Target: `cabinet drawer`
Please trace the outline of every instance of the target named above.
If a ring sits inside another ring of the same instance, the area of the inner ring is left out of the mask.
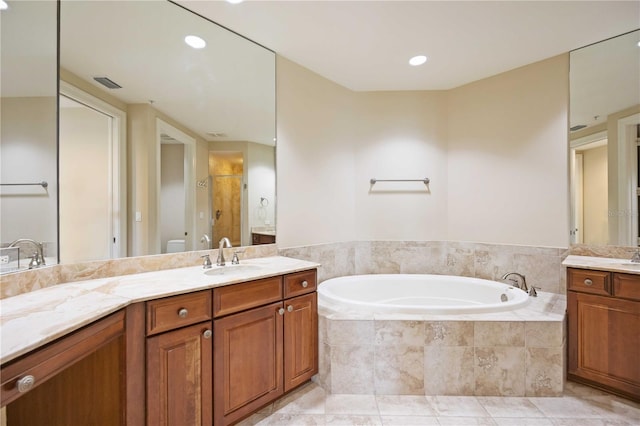
[[[244,283],[231,285],[213,289],[213,309],[214,317],[218,317],[274,302],[282,300],[282,277],[278,276]]]
[[[615,273],[613,277],[613,295],[617,297],[640,301],[640,276],[638,275],[629,274]]]
[[[287,298],[311,292],[316,291],[317,286],[316,273],[316,269],[311,271],[307,271],[289,274],[284,277],[284,298]]]
[[[211,319],[211,291],[202,291],[200,292],[192,293],[155,300],[147,302],[147,335],[151,335],[204,321]]]
[[[595,294],[606,295],[610,295],[610,273],[603,271],[597,271],[568,268],[568,286],[569,290]]]

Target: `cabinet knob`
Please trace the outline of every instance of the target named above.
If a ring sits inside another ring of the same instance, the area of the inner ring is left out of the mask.
[[[293,312],[294,309],[292,305],[290,305],[287,307],[287,311],[289,312]]]
[[[185,308],[181,308],[178,312],[178,316],[181,318],[186,318],[188,314],[188,310]]]
[[[280,315],[284,315],[285,311],[284,308],[279,308],[278,313]]]
[[[209,339],[211,338],[213,334],[211,330],[208,329],[203,332],[203,336],[205,339]]]
[[[308,287],[308,283],[305,279],[304,281],[302,281],[301,285],[303,288],[307,288]]]
[[[589,286],[593,285],[593,281],[590,279],[588,278],[584,280],[584,284],[587,286]]]
[[[29,391],[33,387],[35,383],[35,379],[33,375],[28,375],[23,377],[17,381],[16,386],[18,390],[18,392],[23,393]]]

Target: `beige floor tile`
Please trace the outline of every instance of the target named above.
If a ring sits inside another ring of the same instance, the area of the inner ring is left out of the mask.
[[[378,410],[375,395],[362,395],[340,394],[326,395],[325,408],[326,414],[341,414],[378,415]]]
[[[440,425],[436,417],[426,416],[406,416],[399,415],[395,416],[381,416],[383,426],[436,426]]]
[[[515,417],[511,417],[495,418],[494,416],[493,421],[499,426],[555,426],[551,419],[547,418],[537,418]]]
[[[435,416],[435,412],[427,400],[425,396],[395,395],[377,395],[376,399],[380,415],[407,415],[430,416]]]
[[[427,399],[429,401],[436,412],[436,416],[441,417],[445,416],[466,417],[490,417],[489,413],[484,408],[478,401],[477,397],[469,396],[428,396]]]
[[[552,420],[554,426],[638,426],[639,423],[635,422],[631,422],[623,420],[617,419],[595,419],[573,418],[566,418],[560,419],[556,418]]]
[[[496,424],[491,417],[438,417],[438,420],[441,426],[496,426]]]
[[[478,400],[492,417],[496,417],[515,418],[520,417],[525,418],[544,417],[544,415],[528,398],[520,397],[477,397]]]
[[[273,407],[273,412],[280,414],[325,414],[325,400],[326,398],[325,391],[315,383],[310,383],[276,401]]]
[[[325,426],[325,416],[318,414],[297,414],[275,413],[258,423],[257,426]]]
[[[332,426],[382,426],[381,418],[377,415],[326,415],[325,418],[325,423],[327,426],[331,425]]]
[[[541,410],[546,417],[561,418],[605,418],[610,417],[611,413],[599,403],[581,398],[570,396],[564,396],[562,397],[532,397],[528,399],[540,410]]]

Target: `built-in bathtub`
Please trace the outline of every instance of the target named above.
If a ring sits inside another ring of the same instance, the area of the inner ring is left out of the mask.
[[[320,372],[317,379],[328,392],[339,394],[481,395],[512,396],[560,396],[564,385],[566,296],[554,293],[538,292],[538,297],[531,297],[521,290],[497,282],[473,278],[431,275],[398,275],[366,275],[343,277],[327,280],[319,285]]]
[[[323,282],[318,291],[323,302],[333,307],[360,312],[383,313],[440,314],[461,314],[499,312],[522,308],[528,304],[529,296],[525,291],[503,283],[483,279],[443,275],[413,274],[381,274],[377,275],[362,275],[334,278]]]

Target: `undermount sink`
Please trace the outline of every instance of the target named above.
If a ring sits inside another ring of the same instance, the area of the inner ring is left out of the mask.
[[[245,273],[258,271],[262,269],[260,266],[247,264],[241,264],[237,265],[229,264],[231,265],[219,266],[215,266],[211,269],[205,270],[204,274],[215,276],[224,275],[228,275],[228,276],[244,274]]]

